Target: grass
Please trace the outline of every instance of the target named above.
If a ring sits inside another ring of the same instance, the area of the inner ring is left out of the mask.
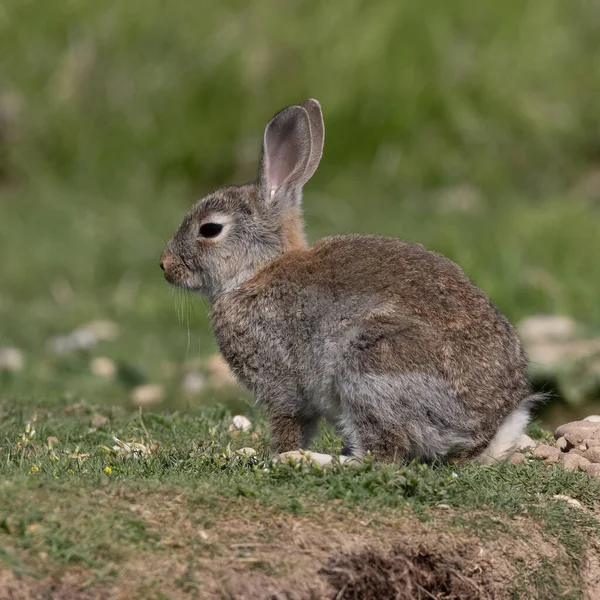
[[[121,585],[136,557],[168,556],[182,566],[191,558],[206,560],[231,555],[244,559],[244,566],[264,572],[283,583],[302,568],[282,562],[279,553],[260,555],[256,550],[275,543],[280,521],[317,523],[320,536],[331,534],[330,529],[347,535],[354,531],[381,539],[393,539],[404,520],[413,529],[432,527],[465,539],[477,538],[484,546],[503,536],[509,540],[520,539],[535,560],[523,560],[519,576],[511,585],[516,597],[526,598],[534,589],[540,598],[551,598],[554,592],[582,591],[581,573],[589,545],[598,533],[597,502],[600,486],[580,473],[571,473],[536,462],[485,468],[474,466],[377,465],[368,460],[359,466],[333,466],[325,469],[304,465],[271,464],[264,424],[257,414],[252,432],[228,432],[231,414],[222,408],[200,409],[187,413],[143,414],[131,419],[121,408],[110,409],[106,423],[93,427],[100,413],[90,405],[38,409],[5,405],[1,451],[0,518],[1,562],[27,580],[46,582],[78,568],[78,586],[97,590],[104,585]],[[151,450],[147,456],[136,459],[114,452],[113,434],[123,441],[144,443]],[[325,427],[313,447],[319,451],[338,452],[341,441]],[[169,572],[159,568],[154,588],[185,594]],[[536,536],[561,551],[556,556],[538,556]],[[585,509],[574,509],[552,497],[560,492],[580,501]],[[236,451],[251,444],[258,452],[250,459]],[[142,576],[137,572],[134,588],[143,598]],[[190,568],[194,579],[206,571],[196,565]],[[565,581],[557,582],[552,572],[564,572]],[[543,591],[553,581],[552,593]]]
[[[587,542],[595,536],[598,488],[582,476],[537,464],[488,468],[435,468],[364,465],[359,468],[265,470],[268,434],[248,395],[236,388],[208,386],[198,393],[184,393],[181,380],[188,371],[205,371],[205,359],[215,351],[203,302],[175,294],[162,280],[157,257],[190,203],[213,187],[254,177],[263,125],[280,107],[314,96],[323,104],[327,131],[323,164],[306,189],[304,203],[310,238],[353,231],[393,235],[420,242],[456,260],[513,322],[535,313],[564,313],[582,322],[592,335],[600,329],[599,136],[597,57],[599,7],[588,1],[429,2],[426,8],[416,3],[348,1],[343,8],[323,2],[184,2],[71,2],[40,5],[9,0],[0,7],[0,344],[24,351],[24,370],[0,375],[0,561],[5,567],[0,584],[34,596],[36,584],[65,597],[122,589],[140,597],[235,593],[235,572],[250,586],[259,581],[297,582],[301,572],[318,581],[316,560],[328,561],[341,547],[367,543],[385,554],[402,527],[418,540],[444,530],[461,540],[476,538],[491,552],[517,597],[579,597]],[[121,328],[118,337],[82,351],[56,355],[47,341],[97,319],[111,319]],[[163,384],[167,395],[155,412],[138,414],[130,399],[131,388],[144,383]],[[123,440],[143,440],[154,449],[144,460],[123,460],[111,452],[113,434]],[[257,439],[227,432],[231,412],[248,414],[260,431]],[[101,355],[116,361],[117,377],[105,380],[91,373],[90,362]],[[339,449],[340,439],[324,428],[314,447],[328,452]],[[560,492],[584,503],[581,512],[551,499]],[[244,459],[234,451],[250,444],[259,452],[255,462]],[[277,535],[295,550],[293,562]],[[515,570],[502,571],[501,554]],[[108,419],[102,426],[91,423],[99,414]]]

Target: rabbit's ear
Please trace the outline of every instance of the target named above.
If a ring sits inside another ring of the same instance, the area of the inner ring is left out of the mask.
[[[274,116],[265,129],[262,158],[259,174],[259,184],[261,185],[264,202],[269,203],[275,200],[291,200],[295,203],[300,196],[301,189],[312,173],[308,169],[311,156],[312,140],[309,114],[305,108],[300,106],[289,106]]]
[[[322,157],[324,141],[324,123],[320,103],[314,99],[308,99],[300,105],[308,112],[311,134],[311,140],[312,144],[310,157],[305,174],[305,181],[312,177],[318,166]]]

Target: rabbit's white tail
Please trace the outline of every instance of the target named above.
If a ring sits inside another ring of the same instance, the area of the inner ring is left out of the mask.
[[[530,413],[532,406],[545,399],[544,394],[535,394],[528,397],[504,419],[492,440],[487,447],[474,461],[480,464],[493,464],[504,460],[508,457],[510,453],[516,450],[520,436],[522,435],[531,418]]]

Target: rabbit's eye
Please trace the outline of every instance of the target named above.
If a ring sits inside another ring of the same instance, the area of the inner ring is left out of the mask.
[[[204,223],[200,228],[199,232],[203,237],[210,238],[217,236],[221,232],[223,228],[223,224],[213,223]]]

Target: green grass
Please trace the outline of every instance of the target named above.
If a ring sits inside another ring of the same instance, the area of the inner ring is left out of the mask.
[[[40,579],[73,567],[86,569],[88,585],[119,581],[122,564],[141,554],[160,556],[175,545],[184,561],[187,551],[204,558],[222,555],[228,543],[221,531],[222,523],[237,519],[264,520],[266,514],[283,515],[320,522],[324,512],[372,521],[371,531],[381,530],[379,523],[405,518],[438,525],[447,510],[453,517],[443,526],[444,530],[490,542],[502,535],[527,541],[533,530],[563,551],[545,566],[525,563],[515,589],[531,590],[532,575],[540,584],[538,598],[551,598],[555,590],[581,589],[580,574],[589,540],[598,535],[598,523],[594,516],[600,491],[600,482],[591,482],[583,473],[569,473],[536,461],[522,466],[479,467],[475,466],[374,465],[369,459],[359,466],[334,465],[325,469],[304,465],[271,464],[264,424],[257,415],[253,432],[230,433],[227,428],[232,415],[220,408],[169,414],[142,414],[130,419],[122,409],[111,409],[109,422],[91,429],[91,420],[99,415],[90,405],[65,413],[60,406],[36,411],[32,406],[10,407],[3,414],[3,435],[0,454],[0,531],[1,561],[17,574]],[[139,459],[123,457],[111,450],[113,434],[122,440],[144,442],[152,452]],[[314,444],[314,450],[338,452],[341,441],[326,427]],[[182,518],[194,530],[208,531],[208,542],[198,537],[177,543]],[[580,501],[585,508],[580,511],[552,498],[560,492]],[[258,557],[254,569],[264,560],[268,572],[285,580],[286,570]],[[236,450],[251,445],[259,452],[252,460],[240,455]],[[557,582],[550,574],[557,569],[565,570],[567,581]],[[276,535],[268,524],[261,535]],[[525,518],[528,524],[524,531],[520,523]]]
[[[269,517],[317,523],[335,518],[376,520],[375,531],[389,538],[393,520],[406,517],[484,539],[518,535],[521,518],[565,551],[554,561],[524,562],[513,596],[528,597],[532,580],[539,580],[538,598],[577,595],[585,541],[596,533],[591,515],[599,489],[583,476],[536,464],[487,468],[434,468],[364,465],[359,468],[261,470],[267,460],[267,432],[247,393],[229,387],[185,395],[180,384],[185,371],[205,369],[204,359],[216,350],[202,301],[174,293],[163,280],[158,265],[159,253],[192,201],[217,186],[253,178],[264,124],[281,107],[314,96],[322,102],[327,129],[323,164],[306,189],[304,203],[310,238],[353,231],[394,235],[421,242],[457,261],[512,321],[540,312],[569,314],[595,333],[600,327],[600,187],[598,167],[600,128],[597,40],[600,33],[600,7],[588,1],[532,0],[525,2],[364,2],[252,2],[103,2],[30,3],[9,0],[0,7],[0,345],[23,349],[25,370],[0,374],[0,561],[14,572],[42,578],[80,566],[83,586],[119,580],[134,555],[177,557],[167,596],[193,592],[199,584],[194,555],[227,557],[221,532],[204,540],[189,531],[219,531],[219,522],[251,517],[270,535]],[[120,327],[119,339],[82,351],[59,356],[48,349],[47,340],[96,319],[113,319]],[[130,389],[140,383],[164,384],[167,396],[154,414],[138,414],[130,401]],[[148,460],[121,460],[109,451],[113,436],[156,443],[156,450]],[[262,428],[258,440],[228,434],[229,412],[246,414]],[[105,355],[118,363],[118,377],[106,381],[91,374],[90,360]],[[341,440],[325,428],[314,447],[336,451]],[[587,508],[578,512],[552,500],[554,493],[570,494]],[[258,450],[257,461],[248,463],[233,451],[249,444]],[[132,570],[141,597],[151,597],[152,576],[144,584]],[[255,560],[267,570],[284,568],[267,556]],[[23,441],[20,436],[37,415],[34,438]],[[105,425],[91,427],[97,412],[109,418]],[[439,504],[450,505],[451,518],[443,519]],[[185,538],[185,549],[176,550],[176,534]],[[558,570],[568,579],[563,585],[553,573]]]

